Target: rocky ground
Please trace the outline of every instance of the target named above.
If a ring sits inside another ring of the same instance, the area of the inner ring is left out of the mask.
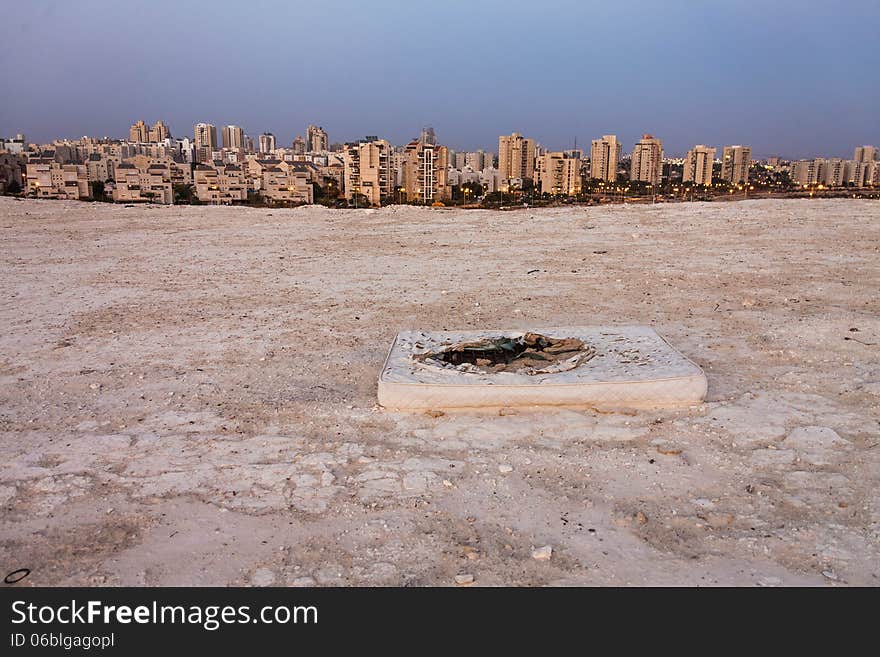
[[[880,203],[854,200],[802,200],[550,209],[503,212],[396,208],[353,211],[134,206],[0,199],[0,558],[5,570],[31,569],[21,585],[880,585]],[[394,334],[403,329],[522,328],[599,324],[650,324],[707,372],[710,396],[702,407],[623,414],[564,408],[391,414],[374,404],[378,372]]]

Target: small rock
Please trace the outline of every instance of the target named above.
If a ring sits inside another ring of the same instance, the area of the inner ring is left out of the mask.
[[[425,410],[425,415],[430,416],[428,417],[436,418],[441,417],[445,415],[445,412],[437,410],[430,409],[426,411]]]
[[[642,511],[638,511],[634,516],[634,518],[638,524],[643,525],[648,522],[648,518],[646,514]]]
[[[474,584],[474,576],[471,574],[460,574],[455,576],[454,580],[457,586],[470,586]]]
[[[777,577],[767,576],[769,577],[764,577],[758,580],[757,584],[761,587],[774,587],[781,586],[783,583],[781,579]]]
[[[295,579],[290,582],[290,587],[313,587],[317,585],[315,579],[310,576],[304,576]]]
[[[732,514],[722,513],[709,513],[704,517],[708,525],[714,528],[720,528],[727,527],[733,524],[736,518]]]
[[[801,460],[813,465],[820,466],[830,465],[835,461],[839,454],[851,447],[850,441],[844,439],[831,428],[818,426],[805,426],[794,429],[781,443],[786,447],[796,450],[798,456]]]
[[[541,561],[546,561],[552,558],[553,549],[552,546],[547,545],[532,550],[531,555],[533,559]]]
[[[265,587],[270,586],[274,583],[276,578],[274,572],[267,568],[258,568],[253,574],[251,578],[251,585],[257,587]]]
[[[513,467],[509,465],[505,464],[503,464],[498,466],[498,469],[500,473],[505,473],[503,474],[509,473],[513,471]]]

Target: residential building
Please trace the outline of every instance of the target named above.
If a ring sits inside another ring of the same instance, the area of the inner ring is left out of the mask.
[[[89,182],[113,182],[115,166],[118,161],[118,159],[95,152],[88,155],[85,162],[87,174],[87,178]]]
[[[874,162],[877,158],[877,147],[868,145],[856,147],[854,151],[854,155],[853,159],[858,162]]]
[[[148,142],[149,133],[148,126],[141,120],[139,120],[130,127],[129,136],[129,141],[137,143]]]
[[[500,187],[499,171],[493,167],[486,167],[480,171],[480,182],[486,193],[491,193],[499,191]]]
[[[823,177],[825,185],[832,187],[836,187],[846,185],[850,169],[849,162],[840,158],[831,158],[825,160],[824,173]]]
[[[308,149],[306,141],[302,135],[298,135],[294,139],[292,143],[292,150],[295,155],[304,155]]]
[[[512,133],[511,135],[499,136],[499,143],[498,170],[503,186],[507,180],[519,179],[533,179],[534,175],[536,142],[532,139],[524,138],[520,133]]]
[[[605,135],[600,139],[592,140],[591,148],[590,169],[590,178],[612,182],[616,181],[621,149],[621,146],[617,139],[616,135]]]
[[[213,150],[217,148],[217,135],[215,126],[207,123],[197,123],[194,127],[194,145],[196,149],[206,148]]]
[[[359,142],[347,144],[343,152],[344,174],[344,190],[345,198],[351,200],[356,194],[365,196],[371,206],[379,206],[385,199],[390,198],[393,191],[395,178],[392,166],[392,157],[393,149],[390,143],[375,136],[369,136]]]
[[[194,127],[194,140],[195,162],[209,162],[213,160],[213,153],[217,148],[217,135],[215,125],[204,123],[197,123]]]
[[[708,186],[712,184],[713,167],[716,150],[715,148],[702,145],[697,145],[688,151],[684,160],[682,182],[692,182],[698,185]]]
[[[237,165],[219,162],[212,165],[199,164],[195,166],[194,177],[195,192],[198,199],[202,202],[215,205],[230,204],[247,201],[247,185],[245,175],[242,167]]]
[[[261,192],[265,198],[277,202],[300,204],[309,204],[314,203],[313,190],[308,173],[297,169],[293,163],[280,162],[276,165],[264,167],[261,185]]]
[[[654,185],[658,185],[662,182],[663,160],[663,154],[662,141],[649,134],[643,134],[642,139],[635,145],[631,159],[630,180],[644,182]]]
[[[276,139],[273,133],[265,132],[259,136],[259,152],[265,154],[273,153],[276,149]]]
[[[535,179],[535,184],[541,194],[575,196],[581,192],[581,179],[580,168],[582,160],[577,152],[548,152],[541,155],[537,160]]]
[[[5,193],[11,189],[17,189],[20,193],[24,187],[24,176],[22,175],[26,170],[26,160],[24,156],[16,153],[8,152],[2,152],[0,155],[0,193]]]
[[[133,203],[140,202],[167,204],[173,204],[173,194],[171,172],[171,166],[167,163],[156,162],[150,163],[144,159],[138,161],[139,166],[130,161],[121,163],[116,166],[114,172],[114,182],[113,199],[117,202]]]
[[[726,181],[734,184],[747,183],[749,176],[749,171],[751,164],[751,148],[747,146],[737,145],[723,147],[723,153],[721,171],[721,178]]]
[[[160,143],[171,138],[170,128],[162,121],[158,120],[149,130],[147,142]]]
[[[817,158],[810,160],[803,160],[790,162],[790,178],[793,183],[800,185],[816,185],[824,182],[825,178],[825,160],[821,158]]]
[[[27,147],[25,136],[22,134],[17,134],[15,137],[6,139],[0,138],[0,151],[5,151],[10,153],[19,154],[23,153]]]
[[[222,145],[224,149],[235,150],[245,150],[245,134],[242,127],[233,125],[227,125],[222,128]]]
[[[429,139],[410,142],[405,149],[403,161],[402,192],[408,202],[419,202],[425,204],[447,201],[451,198],[451,188],[448,183],[448,147],[438,145]]]
[[[419,143],[426,145],[436,145],[437,143],[435,132],[433,127],[424,127],[421,132]]]
[[[327,132],[321,127],[313,125],[309,125],[307,128],[306,144],[308,152],[320,152],[329,150],[329,142]]]
[[[90,191],[87,170],[84,165],[72,164],[63,164],[53,161],[40,158],[28,162],[26,166],[28,193],[38,198],[46,198],[76,200],[82,200],[90,197]]]

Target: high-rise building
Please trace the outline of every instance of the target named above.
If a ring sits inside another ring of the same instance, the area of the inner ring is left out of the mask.
[[[217,135],[215,126],[207,123],[197,123],[194,127],[194,142],[195,160],[198,162],[209,162],[213,161],[213,153],[217,147]]]
[[[267,132],[260,135],[259,140],[259,151],[262,153],[270,153],[276,150],[276,140],[274,134]]]
[[[534,179],[534,174],[536,145],[534,139],[524,138],[520,133],[513,133],[509,135],[499,137],[499,176],[502,181],[514,179]]]
[[[448,147],[430,143],[424,143],[420,140],[410,142],[405,149],[402,164],[402,174],[401,181],[405,198],[411,202],[420,202],[426,204],[449,199],[451,190],[448,184]]]
[[[823,182],[828,186],[832,187],[843,186],[847,181],[850,169],[849,162],[839,158],[831,158],[825,160],[824,173],[824,177]]]
[[[217,148],[217,135],[215,126],[207,123],[197,123],[194,127],[194,145],[196,149],[203,148],[213,150]]]
[[[240,126],[230,125],[222,127],[222,145],[224,149],[237,150],[241,150],[245,149],[245,135],[243,130]]]
[[[307,149],[307,144],[305,139],[301,135],[297,135],[292,143],[292,150],[294,155],[302,155],[306,153]]]
[[[870,184],[874,168],[877,163],[873,161],[860,162],[856,160],[850,160],[846,162],[846,174],[845,183],[858,187]]]
[[[327,132],[321,127],[313,125],[309,125],[307,129],[306,144],[309,152],[321,152],[329,150],[329,142]]]
[[[693,182],[698,185],[709,186],[712,182],[713,167],[716,149],[703,145],[697,145],[687,152],[684,163],[682,182]]]
[[[748,183],[749,171],[751,164],[751,148],[747,146],[738,145],[724,146],[722,159],[721,178],[733,184]]]
[[[614,182],[617,176],[617,172],[621,149],[621,146],[615,135],[604,135],[601,139],[593,140],[591,147],[590,170],[590,178]]]
[[[419,143],[426,145],[436,145],[437,142],[435,132],[433,128],[428,126],[423,128],[420,136]]]
[[[853,159],[858,162],[873,162],[876,160],[877,152],[877,147],[868,145],[855,147]]]
[[[537,160],[535,179],[536,186],[542,194],[574,196],[581,192],[581,179],[580,170],[581,160],[577,151],[568,152],[548,152],[541,155]]]
[[[392,157],[393,149],[390,143],[375,136],[368,136],[364,140],[346,145],[343,152],[345,197],[350,200],[357,195],[365,196],[370,205],[377,206],[392,194],[394,185],[394,173],[392,165]]]
[[[474,152],[465,153],[465,165],[476,171],[480,171],[487,168],[491,168],[494,163],[494,155],[491,153],[487,153],[481,150]]]
[[[166,124],[163,121],[159,120],[150,128],[148,135],[148,142],[160,143],[171,138],[170,130]]]
[[[130,127],[129,137],[129,141],[134,142],[141,143],[148,142],[149,134],[148,128],[143,120],[139,120]]]
[[[659,186],[662,180],[663,154],[662,141],[649,134],[643,134],[642,138],[635,146],[632,154],[630,176],[631,181],[640,181]]]
[[[823,183],[825,179],[826,164],[826,160],[817,157],[816,159],[795,161],[791,162],[790,167],[790,178],[793,183],[803,185],[813,185]]]

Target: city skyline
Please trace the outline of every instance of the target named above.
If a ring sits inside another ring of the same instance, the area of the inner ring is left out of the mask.
[[[441,7],[409,7],[386,1],[347,12],[322,7],[259,3],[243,8],[224,3],[188,3],[185,8],[161,0],[122,7],[107,2],[85,19],[73,7],[45,1],[6,9],[8,53],[0,64],[10,102],[0,105],[0,134],[24,133],[37,142],[85,136],[125,138],[134,117],[162,119],[177,137],[197,122],[242,126],[253,139],[268,131],[286,146],[310,124],[323,126],[333,142],[351,142],[370,134],[404,145],[429,124],[452,150],[496,149],[498,134],[522,133],[549,150],[586,149],[597,135],[615,134],[627,148],[645,133],[659,135],[668,154],[681,157],[695,145],[752,144],[754,157],[848,156],[854,144],[877,142],[880,89],[868,79],[880,63],[872,34],[880,6],[858,2],[844,15],[818,3],[780,2],[766,8],[743,2],[700,8],[683,2],[613,8],[605,4],[563,2],[550,13],[543,7],[510,7],[491,1],[476,7],[453,1]],[[210,6],[214,41],[192,50],[185,26],[196,25]],[[34,37],[52,32],[52,48],[39,50]],[[138,20],[138,37],[118,27]],[[427,77],[419,62],[435,61]],[[102,80],[108,84],[108,94],[95,93]],[[101,39],[81,39],[89,31],[100,33]]]

